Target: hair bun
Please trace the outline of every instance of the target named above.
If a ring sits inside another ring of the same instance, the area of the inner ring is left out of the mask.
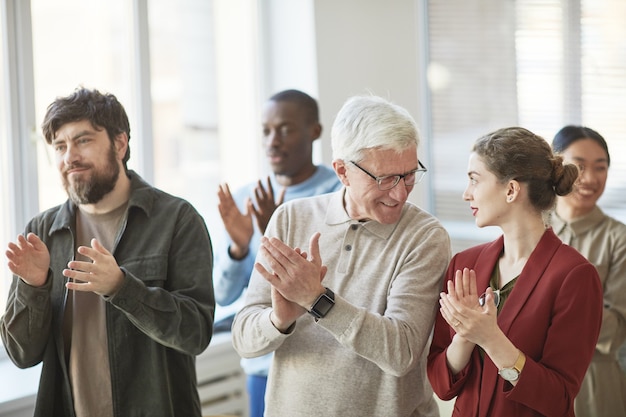
[[[554,190],[557,195],[562,196],[569,194],[572,190],[573,186],[577,179],[579,174],[577,166],[571,163],[563,163],[563,159],[560,155],[556,155],[552,161],[553,166],[552,179]]]

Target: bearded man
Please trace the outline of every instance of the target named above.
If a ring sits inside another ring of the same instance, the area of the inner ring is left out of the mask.
[[[5,312],[0,323],[0,333],[9,356],[18,367],[24,368],[43,363],[34,416],[104,417],[121,416],[201,416],[194,357],[204,351],[211,339],[215,305],[212,281],[212,246],[204,220],[189,203],[150,186],[137,173],[128,169],[130,129],[126,112],[115,96],[79,87],[72,95],[56,99],[48,108],[42,127],[46,142],[54,148],[55,159],[68,199],[65,203],[37,215],[26,226],[25,233],[9,244],[6,252],[9,268],[14,275]]]

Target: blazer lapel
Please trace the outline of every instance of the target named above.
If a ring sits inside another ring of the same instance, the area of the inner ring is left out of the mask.
[[[517,316],[536,286],[553,257],[555,253],[562,244],[561,240],[553,233],[551,229],[547,229],[529,258],[518,279],[507,301],[498,318],[498,323],[503,332],[507,334],[516,316]]]
[[[503,251],[503,235],[502,236],[485,246],[484,250],[477,256],[474,266],[474,269],[476,273],[477,289],[479,295],[485,291],[489,285],[492,273]]]

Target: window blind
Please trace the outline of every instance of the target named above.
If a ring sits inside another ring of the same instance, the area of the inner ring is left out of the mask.
[[[626,124],[620,105],[626,95],[626,27],[622,24],[626,18],[626,4],[618,0],[520,0],[512,1],[490,0],[449,0],[445,2],[428,1],[428,82],[431,108],[430,115],[435,215],[442,220],[450,232],[455,251],[493,238],[500,230],[478,230],[462,194],[467,184],[467,162],[471,145],[480,136],[501,127],[516,125],[525,127],[551,141],[554,134],[565,124],[583,124],[600,132],[608,142],[612,163],[605,193],[599,203],[606,212],[622,221],[626,221]]]

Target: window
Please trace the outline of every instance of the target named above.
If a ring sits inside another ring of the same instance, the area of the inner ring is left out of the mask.
[[[218,182],[220,177],[220,155],[216,87],[215,47],[212,2],[199,0],[176,2],[165,0],[154,0],[149,3],[148,13],[150,52],[151,91],[153,119],[154,185],[166,191],[187,198],[204,217],[210,231],[221,225],[221,220],[216,215]]]
[[[134,107],[133,61],[132,2],[121,0],[103,0],[87,2],[76,0],[62,0],[51,2],[44,0],[31,0],[33,56],[35,92],[36,128],[40,138],[37,142],[39,180],[39,210],[44,210],[63,202],[66,198],[54,159],[52,149],[41,136],[40,126],[48,106],[56,97],[68,95],[79,86],[96,89],[114,94],[126,108],[131,123],[131,136],[138,127],[137,112]],[[140,152],[136,141],[130,140],[131,154]],[[137,159],[130,157],[129,166],[133,166]]]
[[[151,0],[148,4],[148,18],[150,53],[150,69],[153,152],[154,156],[154,184],[163,190],[187,199],[203,216],[215,247],[223,227],[217,208],[217,185],[225,179],[232,188],[257,178],[257,161],[260,157],[260,123],[257,118],[260,106],[256,99],[257,85],[254,43],[254,22],[257,18],[255,8],[242,5],[236,2],[215,2],[203,0],[185,0],[177,2],[166,0]],[[218,305],[216,309],[216,321],[232,312],[236,306],[223,307]]]
[[[450,230],[455,251],[492,238],[500,229],[477,230],[462,194],[466,184],[466,167],[470,148],[475,139],[497,128],[515,125],[521,125],[551,141],[555,133],[565,124],[583,124],[598,130],[608,141],[612,162],[606,190],[599,204],[606,212],[624,221],[625,188],[626,154],[622,138],[626,135],[626,121],[621,115],[620,103],[626,93],[626,56],[624,52],[626,4],[615,0],[556,0],[503,2],[498,0],[456,0],[451,3],[434,1],[428,2],[429,44],[429,83],[430,89],[435,213]]]
[[[131,133],[131,156],[128,165],[156,187],[186,199],[193,204],[204,217],[210,231],[222,227],[217,211],[217,187],[224,169],[241,162],[245,167],[236,171],[249,176],[256,167],[248,154],[256,158],[256,147],[246,145],[259,137],[257,123],[250,134],[228,142],[236,147],[237,160],[229,164],[220,148],[215,54],[216,56],[213,1],[185,0],[178,2],[156,0],[146,1],[147,9],[135,10],[132,3],[125,0],[99,0],[87,3],[79,0],[60,0],[52,4],[45,0],[32,0],[33,40],[36,90],[37,124],[38,131],[47,106],[58,96],[67,95],[80,85],[113,93],[125,107],[130,119]],[[40,211],[66,200],[50,148],[42,138],[38,143],[40,194]],[[237,113],[237,96],[229,101],[233,106],[222,113]],[[234,39],[229,39],[230,54],[236,54]],[[239,110],[240,119],[236,123],[251,121]],[[228,181],[243,182],[240,178],[229,176]],[[251,112],[256,112],[258,104],[254,102]]]
[[[7,94],[0,94],[0,196],[6,196],[0,200],[0,248],[6,248],[11,234],[9,224],[11,217],[10,208],[8,204],[11,199],[6,197],[10,195],[9,192],[8,182],[10,177],[9,172],[9,151],[8,111]],[[10,283],[10,271],[5,266],[0,271],[0,312],[3,312],[6,304],[6,295],[8,291]],[[2,65],[0,65],[0,82],[4,83],[5,75],[6,52],[4,49],[5,43],[0,41],[0,57],[2,57]],[[2,27],[0,27],[0,40],[3,40],[2,31]],[[3,10],[0,10],[0,16],[3,16]]]

